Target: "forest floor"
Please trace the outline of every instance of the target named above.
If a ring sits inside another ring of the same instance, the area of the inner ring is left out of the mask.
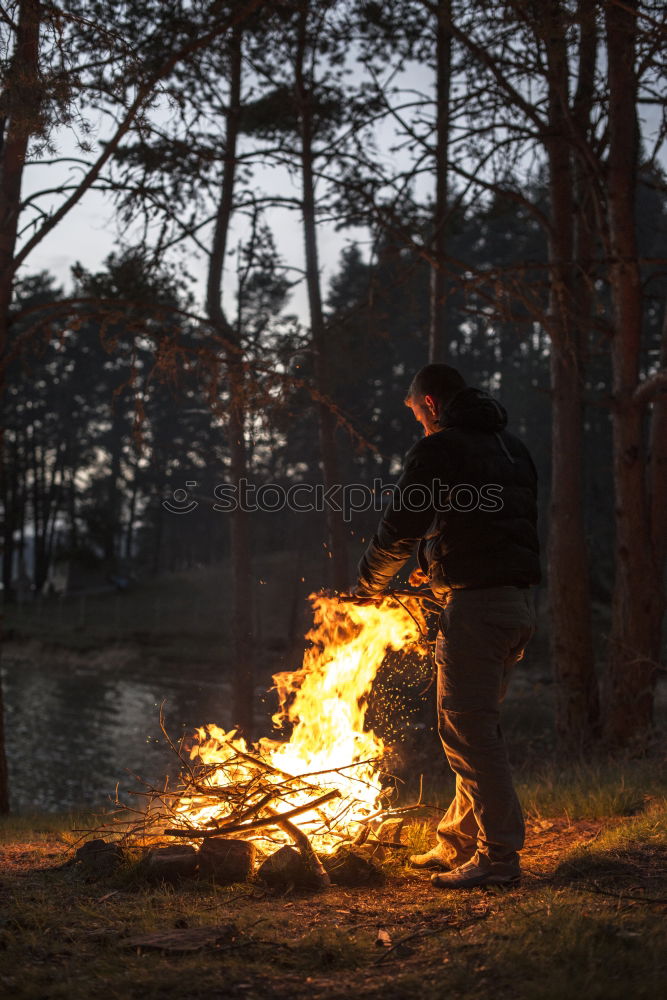
[[[73,867],[63,868],[83,817],[8,817],[0,823],[0,994],[16,998],[84,1000],[90,997],[191,1000],[372,997],[428,1000],[442,997],[612,1000],[662,997],[667,974],[667,804],[663,753],[648,761],[625,762],[621,769],[579,766],[570,777],[563,768],[533,785],[521,886],[505,891],[496,888],[457,892],[434,889],[427,876],[408,869],[405,855],[386,863],[384,885],[351,889],[334,887],[318,895],[294,891],[276,896],[257,883],[221,888],[203,880],[150,888],[131,864],[112,875],[91,880]],[[177,951],[182,945],[166,938],[158,949],[138,944],[142,935],[188,928],[211,928],[211,940],[197,951]],[[406,838],[413,850],[429,845],[433,826],[423,823],[410,826]],[[551,807],[550,815],[540,813],[540,802]]]
[[[655,745],[649,758],[598,759],[562,766],[554,750],[552,726],[552,683],[538,646],[532,643],[529,663],[520,666],[504,711],[503,727],[516,768],[517,788],[528,818],[522,885],[507,891],[484,889],[458,893],[434,889],[427,876],[409,870],[404,851],[384,865],[385,884],[354,889],[333,887],[321,894],[297,892],[275,895],[257,883],[222,888],[205,881],[187,881],[177,887],[147,885],[134,863],[111,875],[92,880],[76,867],[61,867],[71,857],[77,829],[91,828],[91,817],[42,815],[0,818],[0,995],[29,1000],[127,1000],[208,1000],[370,997],[433,1000],[439,997],[613,1000],[662,997],[667,976],[667,762],[665,746]],[[134,650],[143,675],[152,656],[158,665],[186,663],[217,672],[225,665],[228,628],[222,597],[228,582],[222,569],[170,575],[138,586],[133,593],[40,602],[7,614],[15,643],[48,663],[58,649],[70,657],[105,656],[119,646]],[[294,664],[291,636],[302,636],[308,617],[301,591],[285,602],[275,591],[282,576],[276,565],[262,578],[259,631],[272,670]],[[425,799],[443,807],[452,785],[439,745],[426,728],[416,730],[406,754],[404,796],[416,795],[419,773],[425,771]],[[136,943],[145,934],[210,928],[210,942],[197,951],[173,951],[174,940],[155,950]],[[432,844],[433,824],[416,823],[405,834],[412,851]],[[667,729],[667,685],[661,685],[656,705],[657,725]],[[315,572],[303,588],[318,586]]]

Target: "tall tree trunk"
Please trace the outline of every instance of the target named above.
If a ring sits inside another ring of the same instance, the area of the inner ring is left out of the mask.
[[[9,109],[0,150],[0,392],[4,386],[4,370],[15,267],[14,261],[20,205],[22,177],[28,143],[31,135],[37,129],[41,90],[38,67],[40,16],[40,0],[20,0],[15,46],[4,95],[4,106]]]
[[[650,634],[653,660],[659,661],[662,649],[663,628],[665,613],[667,609],[667,582],[666,578],[667,560],[667,381],[663,381],[657,388],[653,399],[649,439],[648,485],[652,549],[659,583],[660,602],[655,605],[655,617]],[[664,312],[659,364],[663,372],[667,372],[667,301]]]
[[[32,468],[31,499],[33,531],[33,578],[37,591],[41,592],[41,585],[45,582],[41,579],[41,568],[43,563],[42,548],[43,544],[42,511],[40,499],[42,494],[40,487],[40,466],[38,458],[38,444],[35,434],[34,422],[30,427],[30,460]]]
[[[2,472],[0,484],[0,496],[2,503],[4,515],[3,532],[2,575],[3,585],[3,603],[10,603],[14,598],[13,576],[15,549],[15,535],[17,524],[17,518],[19,497],[18,474],[18,457],[16,444],[14,441],[13,454],[2,454]]]
[[[336,421],[326,400],[331,396],[329,373],[329,350],[323,312],[319,270],[314,181],[312,82],[304,69],[308,43],[309,2],[303,2],[300,14],[295,69],[295,89],[300,122],[301,142],[302,213],[307,287],[314,359],[316,389],[322,398],[317,405],[321,462],[324,485],[326,491],[340,482],[336,440]],[[347,533],[342,513],[327,504],[326,515],[329,554],[332,564],[332,583],[337,590],[345,590],[349,585],[347,550]]]
[[[4,702],[2,685],[0,683],[0,814],[4,815],[10,812],[9,788],[9,784],[7,762],[5,748],[4,713]]]
[[[639,142],[635,56],[637,0],[629,0],[623,5],[609,4],[605,8],[609,97],[609,150],[607,176],[608,219],[611,259],[609,272],[614,322],[612,346],[613,386],[612,426],[615,497],[615,575],[610,636],[608,702],[605,723],[607,740],[616,745],[645,741],[651,727],[656,676],[655,650],[652,641],[663,601],[662,582],[651,543],[651,529],[645,473],[644,409],[633,399],[638,384],[642,325],[642,292],[637,249],[635,207]]]
[[[155,577],[161,572],[163,560],[164,520],[164,510],[162,503],[158,502],[155,508],[155,531],[153,540],[152,565],[152,573]],[[154,471],[155,480],[156,482],[159,474],[157,470]]]
[[[125,562],[129,565],[132,560],[137,502],[138,494],[138,465],[136,459],[132,464],[133,475],[128,507],[127,524],[123,550]]]
[[[577,85],[574,96],[570,120],[573,128],[573,177],[575,202],[574,221],[574,289],[573,296],[574,318],[579,330],[578,342],[582,362],[586,364],[588,353],[587,348],[593,309],[593,293],[595,277],[594,260],[596,245],[596,229],[595,194],[591,169],[585,151],[590,144],[592,133],[592,115],[595,98],[595,77],[598,43],[597,18],[597,0],[579,0],[577,11],[579,34]]]
[[[20,0],[15,48],[7,77],[7,85],[3,96],[8,115],[5,120],[0,151],[0,398],[4,398],[6,359],[15,266],[14,261],[20,205],[22,177],[29,138],[37,125],[41,94],[38,61],[39,52],[40,0]],[[0,688],[0,814],[9,812],[9,795],[4,737],[2,693]],[[0,453],[3,449],[3,432],[0,426]]]
[[[67,492],[67,508],[69,523],[69,548],[73,550],[77,550],[79,543],[79,535],[77,521],[77,506],[76,475],[77,469],[73,463],[69,469],[68,475]]]
[[[581,337],[573,318],[574,297],[573,260],[574,237],[573,158],[567,111],[569,102],[566,42],[559,0],[550,0],[545,18],[549,85],[549,132],[544,141],[548,156],[551,224],[549,241],[552,422],[552,475],[548,561],[552,659],[557,682],[556,726],[561,743],[569,750],[579,750],[591,740],[598,721],[598,699],[593,657],[589,581],[589,563],[583,512],[583,383]]]
[[[207,314],[214,329],[223,342],[228,375],[230,409],[228,425],[231,481],[238,488],[241,480],[248,476],[247,446],[245,436],[246,409],[245,398],[245,376],[242,350],[237,333],[226,317],[222,307],[222,283],[229,228],[233,210],[233,198],[236,175],[236,161],[241,101],[242,29],[235,27],[230,42],[230,94],[226,122],[225,161],[208,269],[207,292]],[[251,737],[254,719],[254,626],[249,513],[238,506],[230,515],[232,589],[231,610],[234,681],[232,705],[232,722],[247,738]]]
[[[103,545],[104,551],[104,558],[109,567],[115,571],[116,558],[119,553],[119,546],[117,542],[121,518],[121,482],[123,439],[125,427],[122,415],[113,412],[111,424],[109,445],[111,462],[107,485],[107,491]],[[114,397],[112,407],[122,407],[123,399]]]
[[[658,571],[662,581],[663,608],[659,615],[656,659],[659,650],[664,610],[664,580],[667,557],[667,382],[663,381],[657,388],[653,399],[649,441],[649,485],[651,540]],[[659,361],[660,370],[667,371],[667,303],[665,301]]]
[[[47,463],[49,459],[49,451],[44,443],[38,444],[35,440],[33,426],[33,474],[32,495],[33,517],[34,551],[33,577],[36,590],[40,591],[47,580],[52,550],[53,534],[60,507],[60,495],[62,491],[62,464],[64,456],[64,448],[60,448],[54,457],[51,466],[47,472]]]
[[[448,214],[448,163],[452,44],[451,22],[452,12],[452,0],[439,0],[436,17],[436,101],[435,198],[431,252],[430,282],[429,347],[429,362],[443,362],[447,356],[447,278],[445,265],[447,244],[446,229]]]

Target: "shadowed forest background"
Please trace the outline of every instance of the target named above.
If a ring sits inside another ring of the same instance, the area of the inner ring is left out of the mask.
[[[2,7],[0,322],[2,369],[2,562],[5,639],[6,738],[16,805],[29,803],[34,760],[69,759],[58,746],[66,731],[79,769],[43,783],[33,800],[50,808],[76,803],[77,789],[98,797],[110,776],[99,760],[126,762],[119,732],[149,732],[156,699],[171,697],[176,727],[216,721],[256,735],[268,728],[270,674],[299,665],[310,618],[307,594],[324,587],[346,590],[379,514],[216,511],[214,489],[220,483],[333,484],[393,482],[419,430],[402,402],[412,374],[429,360],[446,361],[501,401],[538,467],[544,581],[537,593],[541,626],[518,684],[510,741],[535,759],[605,747],[647,751],[659,744],[664,672],[665,556],[667,552],[667,192],[664,169],[664,5],[657,2],[395,2],[85,2],[54,6],[23,0]],[[368,720],[400,741],[404,774],[423,772],[437,747],[422,665],[387,662]],[[95,190],[105,192],[118,246],[101,268],[91,268],[68,242],[68,215]],[[68,283],[31,267],[31,253],[55,232],[74,261]],[[287,221],[300,231],[297,257],[280,248]],[[333,233],[344,247],[323,276],[324,247]],[[162,501],[178,503],[181,489],[198,505],[191,513],[170,513]],[[30,750],[37,729],[48,734],[45,745]]]

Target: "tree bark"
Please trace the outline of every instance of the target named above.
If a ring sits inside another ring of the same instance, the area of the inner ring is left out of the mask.
[[[545,39],[548,56],[549,126],[545,141],[549,166],[550,216],[549,252],[552,419],[552,476],[548,557],[551,652],[557,683],[556,727],[561,744],[569,750],[579,751],[591,741],[598,725],[598,691],[594,668],[591,624],[588,553],[583,510],[583,398],[582,335],[573,318],[576,300],[573,264],[574,240],[573,153],[568,114],[569,101],[566,39],[559,0],[550,0],[545,17]]]
[[[439,0],[436,15],[436,102],[435,197],[431,251],[430,278],[429,362],[444,362],[448,354],[447,341],[447,278],[445,265],[447,246],[446,229],[448,214],[448,165],[452,40],[451,25],[452,9],[451,0]]]
[[[132,462],[133,475],[128,507],[126,532],[124,542],[124,558],[126,563],[130,565],[132,561],[137,501],[139,488],[138,473],[138,465],[136,460]]]
[[[2,471],[0,485],[0,496],[2,503],[4,516],[3,533],[2,573],[3,585],[3,604],[13,602],[15,596],[13,582],[14,557],[16,549],[14,536],[19,522],[19,505],[22,501],[18,470],[18,449],[15,440],[10,453],[2,452]]]
[[[6,128],[0,152],[0,339],[1,387],[4,383],[4,368],[15,267],[14,262],[21,194],[22,177],[29,138],[37,130],[41,97],[41,86],[38,69],[40,10],[39,0],[20,0],[15,48],[7,79],[8,83],[3,96],[7,111]]]
[[[4,815],[8,814],[10,810],[9,787],[9,783],[7,763],[5,748],[4,713],[4,702],[2,685],[0,683],[0,814]]]
[[[4,95],[5,116],[0,143],[0,398],[4,398],[6,378],[6,360],[10,323],[10,311],[14,284],[15,264],[14,260],[21,195],[22,176],[29,139],[36,127],[41,96],[38,69],[40,6],[38,0],[24,0],[19,4],[15,46]],[[6,592],[11,594],[11,578],[13,555],[11,550],[2,570],[6,585],[9,578],[10,589]],[[4,456],[4,422],[0,429],[0,446]],[[13,519],[8,517],[7,531],[14,530]],[[5,545],[13,550],[13,539],[6,539]]]
[[[655,661],[659,661],[661,657],[664,621],[667,608],[667,581],[666,577],[667,561],[667,382],[662,382],[657,389],[653,399],[649,438],[648,482],[651,535],[651,542],[659,585],[660,602],[655,606],[655,618],[651,630],[651,643]],[[667,302],[664,310],[660,355],[660,365],[663,370],[667,370]]]
[[[21,193],[22,177],[29,138],[37,130],[41,95],[38,60],[39,56],[40,0],[21,0],[19,5],[15,47],[4,93],[6,113],[6,129],[0,151],[0,399],[4,396],[10,315],[15,269],[15,253]],[[2,697],[0,691],[0,813],[9,812],[9,796],[2,716]],[[0,452],[3,448],[3,433],[0,427]]]
[[[649,480],[651,540],[658,571],[663,583],[661,594],[665,597],[665,570],[667,559],[667,382],[662,382],[656,390],[652,403],[649,444]],[[667,301],[664,308],[659,364],[662,370],[667,370]],[[662,629],[662,619],[664,612],[664,599],[658,627],[659,636]],[[658,650],[661,640],[658,635]]]
[[[300,9],[295,67],[295,87],[300,126],[300,151],[302,190],[302,213],[307,287],[313,348],[316,388],[321,400],[317,404],[321,463],[325,492],[340,482],[336,439],[336,421],[327,402],[331,395],[329,372],[329,352],[323,312],[319,270],[314,181],[314,137],[312,99],[312,82],[304,69],[308,42],[308,25],[309,3],[305,0]],[[327,504],[326,519],[328,535],[328,550],[332,566],[332,582],[335,589],[346,590],[349,586],[347,547],[347,535],[342,513]]]
[[[107,492],[103,546],[104,550],[104,558],[108,567],[115,571],[116,565],[116,558],[119,553],[118,535],[121,528],[121,482],[123,446],[126,430],[121,410],[123,400],[114,398],[112,404],[113,408],[109,438],[110,465],[107,483]]]
[[[612,343],[613,391],[612,423],[615,500],[615,574],[610,635],[609,668],[605,730],[608,742],[614,745],[645,742],[652,725],[657,653],[655,646],[656,622],[661,619],[663,606],[662,581],[652,544],[649,500],[647,492],[643,410],[632,398],[638,383],[642,325],[642,292],[637,250],[635,204],[639,143],[635,57],[637,1],[630,0],[624,5],[609,4],[605,8],[609,97],[609,151],[607,171],[608,224],[611,260],[609,270],[614,326]]]
[[[242,479],[248,479],[247,448],[245,437],[245,375],[242,350],[237,333],[227,319],[222,307],[222,283],[229,230],[233,209],[233,200],[237,161],[237,147],[241,103],[242,29],[236,26],[231,36],[229,48],[230,53],[229,104],[226,118],[225,161],[208,268],[206,305],[209,320],[223,342],[228,375],[230,406],[228,426],[231,482],[238,489]],[[231,596],[231,622],[234,677],[232,704],[232,723],[247,739],[251,737],[254,719],[254,630],[249,513],[238,505],[230,515],[232,591]]]

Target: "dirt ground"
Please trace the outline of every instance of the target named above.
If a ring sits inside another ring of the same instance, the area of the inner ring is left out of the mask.
[[[667,908],[667,835],[664,809],[651,807],[640,815],[602,820],[535,819],[529,824],[522,884],[510,890],[482,889],[459,893],[434,889],[427,875],[413,873],[399,861],[390,863],[383,886],[356,888],[333,887],[321,894],[273,894],[257,883],[223,888],[199,881],[153,888],[136,883],[128,872],[90,881],[60,866],[65,857],[61,838],[11,842],[0,848],[0,989],[7,997],[76,998],[104,993],[105,998],[212,998],[371,997],[571,997],[661,997],[667,971],[664,919]],[[141,944],[141,938],[158,933],[158,944]]]

